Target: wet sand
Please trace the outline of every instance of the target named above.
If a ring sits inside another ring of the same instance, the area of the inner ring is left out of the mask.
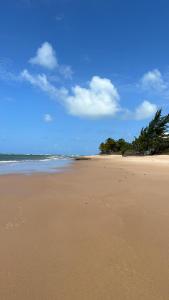
[[[0,176],[0,300],[6,300],[128,300],[169,300],[169,157],[149,158],[140,158],[102,157],[89,160],[75,162],[72,168],[61,174],[48,174],[27,176],[21,175],[14,175]]]

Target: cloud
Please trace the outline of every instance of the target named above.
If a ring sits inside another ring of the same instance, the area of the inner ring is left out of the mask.
[[[30,59],[29,62],[34,65],[39,65],[46,68],[51,70],[55,69],[58,65],[58,62],[56,56],[55,51],[50,43],[46,42],[45,41],[37,51],[36,56]]]
[[[55,70],[56,71],[66,79],[72,79],[73,71],[71,66],[67,65],[63,65],[58,63],[58,59],[57,59],[55,51],[50,43],[46,42],[44,42],[37,51],[35,57],[32,58],[28,61],[33,65],[38,65],[42,67],[46,68],[51,71]]]
[[[157,109],[157,105],[150,102],[146,100],[142,102],[136,109],[134,114],[134,118],[137,120],[141,120],[146,119],[151,117],[156,113]]]
[[[104,117],[113,116],[120,110],[119,101],[120,98],[117,90],[110,80],[105,78],[101,78],[98,76],[94,76],[89,83],[89,87],[85,88],[78,86],[73,87],[71,93],[63,87],[57,88],[49,82],[46,75],[44,74],[33,75],[29,73],[29,71],[25,69],[21,74],[21,78],[29,83],[34,86],[39,88],[53,98],[60,101],[66,108],[69,113],[76,116],[90,118],[99,118]]]
[[[119,101],[120,98],[117,90],[110,80],[106,78],[102,78],[98,76],[94,76],[89,83],[89,88],[84,88],[78,85],[72,88],[72,95],[67,96],[65,103],[67,109],[70,114],[81,117],[92,118],[99,118],[104,117],[113,116],[120,110]]]
[[[141,79],[140,84],[141,82],[141,87],[145,90],[152,90],[160,92],[166,90],[167,88],[167,83],[165,82],[161,73],[158,69],[154,69],[154,70],[148,72],[144,74],[142,78]]]
[[[44,117],[44,121],[47,123],[49,123],[53,121],[53,117],[49,114],[45,114]]]
[[[26,69],[22,71],[21,76],[22,79],[28,82],[32,85],[39,88],[43,91],[45,92],[53,98],[58,100],[61,99],[65,98],[67,94],[67,90],[64,88],[57,88],[49,82],[46,75],[45,74],[41,74],[33,75],[27,70]]]
[[[121,107],[119,102],[120,98],[119,94],[116,88],[110,80],[106,78],[102,78],[98,76],[93,76],[89,83],[87,88],[82,87],[77,85],[70,90],[63,87],[57,88],[52,84],[49,81],[45,74],[40,74],[34,75],[30,73],[25,69],[21,74],[21,78],[29,83],[35,87],[37,87],[49,95],[53,99],[58,101],[65,107],[69,114],[75,116],[93,119],[108,117],[112,116],[113,118],[120,111],[123,119],[128,119],[141,120],[149,118],[153,116],[157,110],[157,105],[147,100],[143,101],[134,111],[128,110]]]
[[[136,120],[138,121],[150,118],[151,117],[155,114],[158,108],[156,104],[149,102],[151,101],[145,100],[138,106],[137,106],[135,110],[124,109],[120,110],[123,112],[122,117],[123,120]]]

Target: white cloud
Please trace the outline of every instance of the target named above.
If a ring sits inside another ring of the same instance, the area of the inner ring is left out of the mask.
[[[146,119],[151,117],[156,113],[157,109],[157,108],[156,104],[154,104],[146,100],[142,102],[136,109],[134,114],[134,118],[137,120],[141,120]]]
[[[163,91],[167,88],[167,84],[165,82],[161,73],[158,69],[154,69],[154,70],[148,72],[144,74],[142,78],[141,79],[141,87],[146,90],[150,90],[159,91],[157,92]]]
[[[44,117],[44,121],[47,123],[49,123],[53,121],[53,117],[49,114],[45,114]]]
[[[64,88],[57,88],[49,82],[46,75],[44,74],[33,75],[28,72],[28,70],[24,70],[21,74],[21,78],[26,81],[27,81],[32,85],[39,88],[53,98],[57,100],[61,100],[61,102],[66,108],[69,113],[73,115],[82,117],[91,118],[98,118],[110,116],[113,116],[120,110],[119,101],[120,98],[117,90],[110,80],[105,78],[101,78],[98,76],[94,76],[89,83],[89,88],[84,88],[79,86],[75,86],[72,90],[72,94],[70,94],[68,90]]]
[[[45,41],[37,51],[36,56],[30,59],[29,62],[32,64],[40,65],[41,66],[51,70],[56,68],[58,65],[57,59],[56,56],[55,51],[50,43],[46,42]]]
[[[117,90],[110,80],[105,78],[101,78],[98,76],[94,76],[89,83],[89,88],[84,88],[78,85],[72,88],[72,95],[67,96],[66,99],[65,104],[69,113],[76,116],[91,118],[99,118],[104,117],[113,116],[120,110],[119,103],[119,95]]]
[[[43,91],[50,95],[53,98],[58,99],[56,100],[62,99],[66,97],[68,92],[67,91],[65,88],[57,88],[49,82],[46,75],[44,74],[33,75],[29,73],[29,71],[25,69],[25,70],[22,71],[21,76],[22,79],[29,82],[32,85],[39,88]]]
[[[58,70],[56,71],[66,79],[72,79],[73,71],[71,66],[67,65],[63,65],[58,63],[58,59],[57,59],[55,51],[50,43],[46,42],[44,42],[38,50],[37,49],[36,56],[30,59],[29,62],[34,65],[39,65],[52,71],[53,70]]]
[[[136,111],[131,111],[121,108],[119,103],[120,97],[116,88],[110,80],[106,78],[102,78],[98,76],[94,76],[89,83],[88,89],[78,85],[72,88],[72,93],[67,89],[63,87],[57,88],[52,84],[49,81],[46,75],[44,74],[33,75],[28,72],[28,70],[24,70],[21,74],[21,78],[29,83],[34,86],[39,88],[43,91],[47,93],[49,96],[58,101],[65,107],[69,114],[76,116],[88,118],[93,119],[114,116],[120,111],[123,113],[123,119],[129,119],[142,120],[153,116],[157,110],[157,106],[149,101],[147,100],[143,101],[135,110]]]

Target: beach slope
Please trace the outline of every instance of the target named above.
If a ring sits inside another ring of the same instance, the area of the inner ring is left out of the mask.
[[[97,300],[169,300],[169,158],[164,156],[151,158],[124,158],[120,156],[94,157],[90,160],[78,161],[68,170],[60,174],[14,175],[0,176],[0,299],[5,300]]]

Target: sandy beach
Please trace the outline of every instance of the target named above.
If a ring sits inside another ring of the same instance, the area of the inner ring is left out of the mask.
[[[0,300],[129,300],[169,300],[169,160],[168,156],[132,158],[134,157],[123,158],[119,156],[96,157],[90,160],[78,161],[62,173],[58,174],[10,175],[0,176]]]

